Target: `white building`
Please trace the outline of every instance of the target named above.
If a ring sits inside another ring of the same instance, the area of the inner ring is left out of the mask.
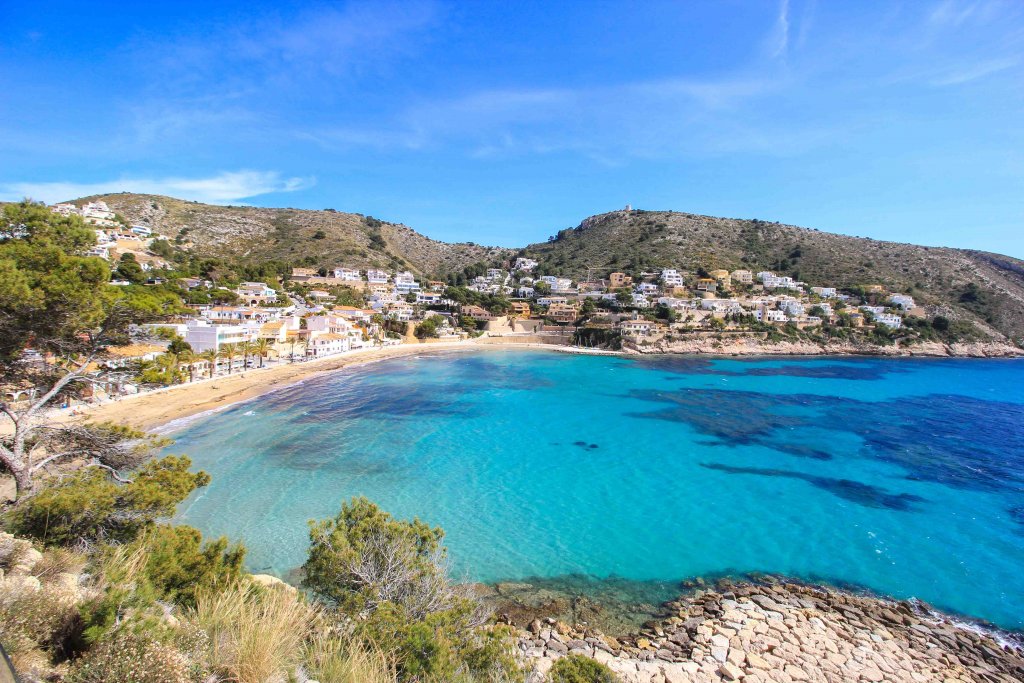
[[[239,325],[215,325],[203,320],[189,321],[186,330],[185,339],[196,353],[212,350],[218,353],[225,344],[236,344],[255,340],[258,335],[258,331]]]
[[[243,282],[234,292],[247,303],[253,305],[269,302],[275,302],[278,298],[277,292],[265,283],[261,282]]]
[[[372,284],[383,284],[387,283],[389,279],[389,275],[386,271],[375,269],[369,269],[366,273],[368,282]]]
[[[396,292],[400,294],[407,294],[413,292],[419,292],[421,289],[420,285],[416,282],[415,278],[411,272],[406,271],[396,273],[394,279]]]
[[[550,287],[552,292],[568,292],[572,291],[572,280],[569,278],[565,278],[547,275],[539,278],[540,281],[547,283]]]
[[[677,269],[664,269],[661,274],[661,281],[665,287],[683,286],[685,282],[683,275],[679,273]]]
[[[732,283],[748,285],[753,283],[753,275],[750,270],[741,269],[730,272],[730,279]]]
[[[130,228],[131,232],[142,237],[150,237],[152,234],[152,230],[146,226],[137,225]]]
[[[812,287],[811,292],[823,298],[829,298],[836,297],[837,293],[836,288],[826,287]]]
[[[518,257],[514,264],[514,270],[519,271],[532,271],[538,265],[538,261],[523,257]]]
[[[806,313],[804,305],[800,302],[793,300],[791,301],[787,301],[782,304],[783,311],[791,318],[798,318]]]
[[[73,204],[69,203],[58,203],[51,206],[50,210],[62,216],[69,216],[73,214],[78,214],[79,212],[78,208]]]
[[[534,288],[527,286],[519,286],[516,291],[516,295],[521,298],[531,298],[534,296],[535,292]]]
[[[334,268],[333,274],[336,279],[347,281],[361,281],[361,275],[359,269],[339,268]]]
[[[889,301],[894,305],[904,310],[908,310],[915,307],[915,301],[911,296],[903,294],[894,294],[890,296]]]
[[[350,345],[351,341],[348,334],[324,333],[312,333],[306,341],[305,352],[307,357],[312,358],[319,358],[344,353],[350,350]]]
[[[902,325],[902,319],[899,315],[887,313],[883,313],[874,315],[874,321],[878,324],[883,325],[892,329],[899,329]]]

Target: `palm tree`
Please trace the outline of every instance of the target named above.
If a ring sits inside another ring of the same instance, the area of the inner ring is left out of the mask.
[[[178,361],[182,364],[187,366],[189,375],[189,383],[194,382],[195,376],[195,364],[199,359],[197,355],[191,349],[185,349],[178,353]]]
[[[170,352],[166,352],[155,358],[155,365],[161,369],[161,371],[166,373],[170,381],[169,384],[173,384],[176,379],[180,379],[179,372],[179,356]]]
[[[208,362],[209,368],[208,376],[212,379],[216,368],[218,357],[219,357],[217,352],[213,350],[209,350],[201,352],[197,356],[197,358]]]
[[[290,348],[290,362],[294,362],[295,356],[296,347],[304,348],[305,344],[300,340],[296,337],[292,337],[289,342]]]
[[[239,350],[238,344],[230,343],[222,346],[218,354],[219,357],[227,360],[228,366],[228,375],[232,374],[233,370],[233,360],[237,357]]]
[[[254,354],[254,344],[250,341],[245,341],[238,345],[238,352],[243,355],[243,370],[248,368],[248,358]]]
[[[264,357],[268,357],[271,352],[274,352],[274,346],[272,342],[265,338],[261,338],[252,344],[252,351],[259,356],[259,367],[262,368],[264,361]]]

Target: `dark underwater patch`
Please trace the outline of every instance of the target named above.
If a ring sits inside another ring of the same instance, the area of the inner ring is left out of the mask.
[[[879,487],[852,480],[827,477],[788,470],[767,468],[737,467],[715,463],[701,463],[701,467],[731,474],[746,474],[762,476],[800,479],[841,498],[870,508],[881,508],[899,511],[911,511],[913,503],[925,502],[925,498],[912,494],[893,494]]]
[[[685,423],[704,435],[720,440],[724,445],[763,445],[794,456],[827,459],[831,454],[824,446],[793,444],[793,435],[805,430],[855,434],[866,444],[859,455],[898,465],[910,480],[934,482],[959,489],[1024,492],[1024,405],[953,395],[937,394],[873,402],[811,394],[771,394],[758,392],[692,388],[675,391],[633,390],[627,397],[668,406],[659,410],[627,414],[632,417]]]
[[[739,365],[742,369],[728,369],[720,366],[710,359],[696,358],[660,358],[638,359],[634,361],[647,369],[662,371],[678,375],[713,375],[727,377],[759,377],[782,376],[818,379],[833,379],[874,381],[881,380],[891,373],[906,372],[905,368],[894,364],[876,360],[850,360],[841,362],[827,361],[803,360],[798,362],[783,362],[777,365],[742,368],[743,364],[764,363],[763,359],[729,359],[730,365]]]

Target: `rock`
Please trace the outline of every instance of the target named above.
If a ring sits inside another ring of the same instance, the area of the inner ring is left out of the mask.
[[[732,663],[724,663],[719,667],[718,672],[726,681],[737,681],[744,677],[745,673]]]
[[[636,642],[637,648],[642,649],[647,649],[651,647],[651,642],[646,638],[638,638]]]
[[[13,553],[15,560],[10,569],[10,574],[29,574],[43,558],[43,554],[26,541],[15,541],[15,549]]]
[[[771,666],[758,654],[751,652],[747,652],[745,656],[747,665],[750,668],[764,670],[770,670]]]
[[[567,645],[556,640],[551,640],[547,642],[547,650],[555,652],[561,654],[567,654],[569,649]]]
[[[279,578],[268,574],[255,574],[249,577],[255,583],[266,588],[273,589],[283,589],[292,592],[297,592],[297,589]]]
[[[798,666],[788,664],[784,666],[784,672],[794,680],[808,680],[809,678],[808,674]]]
[[[533,634],[539,634],[542,628],[542,623],[539,619],[534,619],[529,625],[527,630]]]

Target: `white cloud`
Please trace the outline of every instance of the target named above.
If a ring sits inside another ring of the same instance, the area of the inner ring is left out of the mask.
[[[0,184],[0,197],[10,201],[16,201],[26,197],[50,203],[98,194],[125,192],[166,195],[178,198],[217,204],[231,203],[265,194],[296,191],[310,187],[314,182],[313,178],[283,177],[278,172],[244,170],[223,173],[204,178],[185,178],[177,177],[155,178],[122,178],[117,180],[89,183],[61,182],[20,182]]]
[[[790,26],[789,17],[789,0],[781,0],[774,29],[771,38],[769,47],[771,56],[777,58],[785,55],[788,47]]]
[[[931,84],[938,86],[945,86],[965,84],[1017,66],[1021,61],[1016,58],[1006,58],[986,61],[971,65],[962,66],[934,79]]]

